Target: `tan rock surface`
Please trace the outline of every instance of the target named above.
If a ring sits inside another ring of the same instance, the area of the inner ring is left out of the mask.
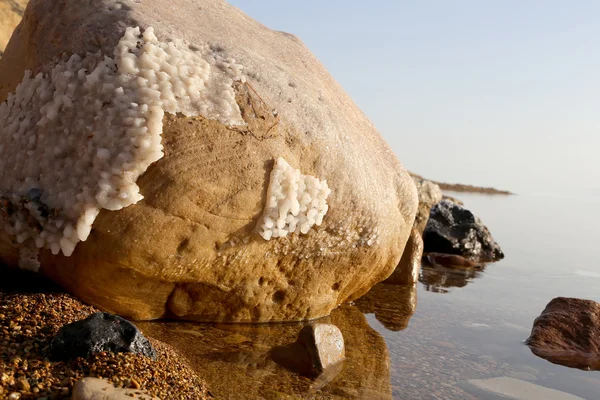
[[[392,274],[385,281],[386,283],[401,284],[415,284],[418,280],[421,267],[424,244],[420,234],[416,228],[413,228],[400,262]]]
[[[296,37],[266,28],[220,0],[174,0],[167,9],[160,0],[137,2],[98,1],[85,6],[64,0],[55,1],[33,0],[0,62],[0,101],[19,84],[25,68],[44,72],[58,55],[101,51],[109,55],[127,26],[153,26],[159,38],[184,38],[192,44],[209,43],[242,64],[249,83],[237,85],[237,101],[247,126],[235,129],[205,118],[165,115],[163,133],[165,155],[137,181],[145,200],[120,211],[101,211],[86,242],[79,243],[72,257],[54,256],[45,250],[40,253],[41,271],[84,300],[104,310],[135,319],[170,317],[210,321],[262,321],[307,319],[327,315],[337,305],[360,297],[374,284],[386,278],[398,264],[414,220],[418,200],[412,180],[369,121],[325,69]],[[328,200],[329,210],[321,227],[306,234],[265,241],[255,233],[255,226],[263,210],[269,174],[275,158],[282,157],[305,174],[327,179],[332,192]],[[10,265],[18,264],[18,249],[6,235],[0,237],[0,259]]]
[[[114,387],[112,383],[104,379],[90,377],[86,377],[77,382],[74,386],[71,400],[130,400],[132,397],[140,400],[158,400],[158,398],[151,396],[140,390],[120,388]]]
[[[420,235],[422,235],[428,221],[431,207],[433,206],[442,200],[443,196],[442,192],[439,186],[433,182],[423,179],[413,177],[413,179],[417,189],[419,201],[418,209],[415,220],[414,227],[416,228]]]
[[[0,56],[2,55],[14,30],[21,20],[23,13],[28,2],[28,0],[0,0]]]

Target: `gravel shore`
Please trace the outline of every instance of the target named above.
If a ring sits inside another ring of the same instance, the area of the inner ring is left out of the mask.
[[[159,356],[157,362],[140,355],[126,354],[99,353],[86,359],[79,358],[69,362],[50,362],[46,356],[47,345],[62,325],[86,318],[97,310],[64,293],[8,293],[7,287],[15,289],[16,285],[6,285],[6,281],[0,284],[0,399],[58,399],[69,398],[74,384],[80,379],[88,376],[108,379],[117,387],[140,389],[163,399],[204,399],[212,397],[205,384],[190,368],[185,360],[173,348],[159,341],[150,339]]]

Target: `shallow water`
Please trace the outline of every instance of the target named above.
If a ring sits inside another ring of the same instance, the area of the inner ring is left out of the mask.
[[[555,399],[600,399],[600,372],[588,372],[556,365],[534,356],[523,342],[528,336],[533,321],[553,297],[568,296],[599,300],[600,266],[596,261],[594,231],[600,222],[600,215],[594,211],[600,199],[578,199],[526,196],[493,196],[453,194],[484,221],[506,254],[505,259],[480,271],[468,273],[424,268],[418,286],[414,287],[379,284],[363,299],[334,311],[324,322],[332,322],[340,328],[345,338],[347,358],[342,369],[317,381],[300,377],[275,364],[269,355],[271,348],[293,342],[302,324],[288,324],[251,326],[180,323],[140,323],[140,328],[151,336],[161,339],[182,351],[207,383],[217,398],[264,398],[465,399],[534,398]],[[482,382],[496,383],[505,396],[477,387],[476,381],[502,377],[507,379]],[[530,397],[524,397],[510,392],[528,391]],[[536,393],[540,386],[557,391]]]

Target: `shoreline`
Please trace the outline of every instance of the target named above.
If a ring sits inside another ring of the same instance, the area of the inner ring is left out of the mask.
[[[515,195],[515,193],[505,190],[496,189],[496,188],[478,186],[465,184],[449,183],[440,182],[433,180],[425,178],[418,174],[408,171],[409,175],[414,178],[418,179],[427,180],[439,186],[440,189],[444,191],[460,192],[465,193],[476,193],[492,195]]]

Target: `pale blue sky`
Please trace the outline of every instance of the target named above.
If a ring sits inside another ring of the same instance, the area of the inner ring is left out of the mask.
[[[600,195],[600,8],[600,0],[373,0],[369,1],[341,0],[230,0],[233,4],[268,27],[297,34],[316,55],[374,123],[408,169],[436,180],[493,186],[523,193],[576,191]]]

